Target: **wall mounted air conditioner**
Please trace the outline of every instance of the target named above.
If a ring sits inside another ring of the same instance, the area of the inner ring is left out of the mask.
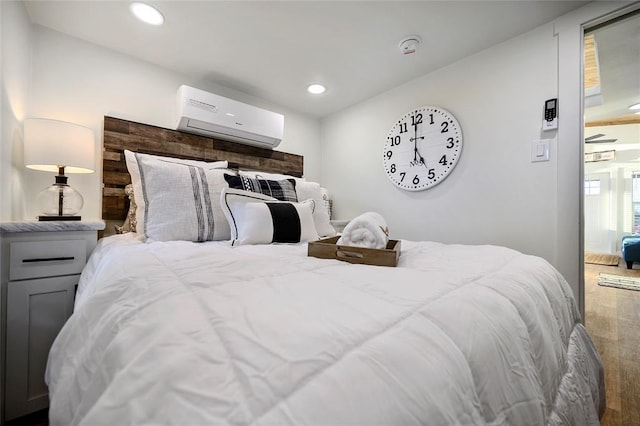
[[[270,149],[275,148],[282,140],[284,124],[284,116],[280,114],[269,111],[184,85],[178,89],[178,106],[177,110],[178,122],[176,128],[178,130]]]

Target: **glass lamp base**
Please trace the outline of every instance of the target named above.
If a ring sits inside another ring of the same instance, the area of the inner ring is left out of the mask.
[[[41,216],[38,217],[38,220],[80,220],[75,218],[82,208],[83,204],[83,198],[79,192],[65,183],[56,182],[56,183],[46,188],[37,195],[36,202],[40,210]]]

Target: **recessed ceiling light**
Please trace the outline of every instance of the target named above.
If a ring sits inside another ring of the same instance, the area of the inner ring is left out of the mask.
[[[152,6],[148,4],[140,2],[134,2],[130,4],[130,9],[135,16],[142,21],[149,24],[154,25],[160,25],[164,23],[164,16],[159,10]]]
[[[636,104],[630,106],[629,109],[632,110],[640,110],[640,103],[636,103]]]
[[[323,85],[314,83],[315,84],[311,84],[307,87],[307,91],[312,94],[321,94],[325,92],[327,90],[326,89]]]

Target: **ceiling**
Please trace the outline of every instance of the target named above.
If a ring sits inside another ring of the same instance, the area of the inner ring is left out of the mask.
[[[294,1],[147,1],[159,8],[166,18],[165,24],[157,27],[141,23],[130,13],[128,1],[48,1],[25,1],[32,22],[187,75],[193,80],[203,79],[317,117],[326,116],[539,26],[587,3],[583,1]],[[401,38],[413,34],[420,35],[422,42],[415,53],[403,56],[398,47]],[[307,84],[318,81],[328,87],[323,95],[310,95],[305,91]],[[640,44],[636,30],[635,53]]]

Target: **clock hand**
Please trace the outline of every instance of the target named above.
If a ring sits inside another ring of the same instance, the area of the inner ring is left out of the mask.
[[[419,156],[420,162],[420,163],[426,166],[426,164],[423,157],[422,156],[419,152],[417,146],[417,141],[420,139],[424,139],[424,136],[417,137],[417,122],[414,126],[414,163],[418,163],[417,162]]]
[[[417,126],[414,126],[414,162],[417,161],[418,150],[417,147]]]
[[[428,167],[424,159],[417,149],[416,147],[416,152],[420,160],[420,163],[426,167],[428,170]]]
[[[417,163],[418,159],[418,156],[424,164],[424,160],[420,154],[417,147],[417,141],[420,139],[424,139],[423,135],[419,137],[417,135],[417,125],[414,125],[414,137],[409,140],[414,140],[414,163]]]

